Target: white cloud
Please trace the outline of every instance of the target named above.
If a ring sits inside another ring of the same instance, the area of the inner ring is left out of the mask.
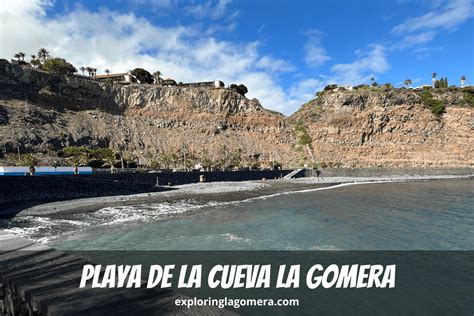
[[[301,100],[299,104],[300,105],[309,100],[314,98],[316,92],[322,90],[326,83],[325,81],[319,80],[314,78],[310,78],[301,81],[289,89],[289,94],[292,98]]]
[[[322,38],[324,33],[317,29],[313,29],[308,31],[304,33],[308,36],[308,40],[304,47],[305,51],[305,60],[308,65],[312,67],[316,67],[320,66],[326,62],[331,59],[327,54],[325,49],[321,45]]]
[[[392,32],[400,34],[401,33],[408,33],[426,30],[438,30],[442,29],[449,30],[455,29],[459,25],[463,23],[474,14],[474,6],[472,0],[450,0],[443,6],[438,4],[433,11],[431,11],[421,16],[410,18],[393,28]]]
[[[193,4],[186,7],[186,12],[199,18],[202,18],[206,17],[214,19],[218,19],[223,17],[226,13],[228,7],[233,0],[218,0],[215,2],[212,0],[207,1],[207,2],[199,4]]]
[[[330,81],[340,84],[360,84],[366,82],[369,78],[386,71],[391,67],[386,57],[385,49],[382,45],[376,44],[369,45],[369,51],[365,52],[365,56],[363,53],[359,53],[360,57],[351,63],[341,64],[337,64],[331,67],[331,71],[333,72],[333,76]]]
[[[262,56],[264,57],[260,58],[256,64],[257,67],[262,69],[267,70],[274,72],[286,72],[295,70],[296,69],[292,66],[286,61],[282,59],[276,59],[269,56]]]
[[[175,1],[176,0],[119,0],[122,1],[127,1],[137,5],[143,5],[152,6],[152,10],[154,8],[160,7],[158,8],[165,7],[169,7],[173,5]]]
[[[423,32],[421,33],[408,35],[406,36],[396,44],[391,47],[397,49],[402,49],[427,43],[431,41],[432,41],[436,34],[436,33],[432,31],[427,31],[429,32]]]
[[[404,36],[390,48],[395,49],[402,49],[411,48],[418,58],[426,56],[425,52],[433,49],[427,46],[436,36],[440,31],[445,30],[451,31],[455,29],[474,15],[474,0],[437,0],[431,2],[431,11],[420,16],[409,18],[400,24],[396,25],[392,30],[392,34]]]
[[[46,47],[53,56],[64,57],[78,68],[82,66],[91,66],[98,69],[98,73],[102,73],[106,68],[114,72],[122,72],[139,66],[151,71],[160,70],[164,77],[170,77],[185,82],[220,79],[227,83],[244,83],[249,89],[248,98],[257,97],[265,107],[289,114],[305,101],[294,93],[290,95],[278,82],[275,76],[277,72],[292,71],[292,66],[284,60],[259,53],[259,42],[234,43],[217,39],[194,26],[171,26],[163,27],[151,24],[149,20],[130,13],[121,13],[105,9],[93,12],[79,6],[61,16],[47,17],[45,13],[45,7],[50,2],[29,0],[19,2],[14,0],[3,0],[0,12],[0,36],[2,43],[0,47],[0,58],[11,59],[16,52],[23,51],[28,55],[36,53],[39,48]]]

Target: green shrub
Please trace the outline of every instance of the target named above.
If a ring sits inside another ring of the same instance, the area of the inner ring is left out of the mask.
[[[296,133],[298,138],[298,142],[300,145],[309,146],[311,149],[312,140],[307,131],[306,128],[301,121],[299,122],[297,122],[294,126],[294,130]]]
[[[327,85],[324,89],[324,91],[329,91],[334,90],[339,86],[336,84],[329,84],[331,85]]]
[[[430,109],[432,113],[438,116],[441,116],[444,112],[445,114],[445,106],[443,102],[439,100],[433,98],[430,92],[428,91],[422,91],[421,96],[421,100],[424,106]]]
[[[72,64],[68,63],[65,59],[59,58],[50,58],[52,59],[47,59],[44,63],[41,68],[46,71],[60,74],[64,74],[68,75],[77,72],[77,70]]]
[[[463,98],[467,106],[474,107],[474,89],[470,88],[472,89],[463,89]]]

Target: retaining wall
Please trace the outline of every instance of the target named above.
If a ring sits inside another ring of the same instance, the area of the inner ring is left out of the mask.
[[[90,175],[85,174],[73,175],[6,176],[0,176],[0,217],[10,217],[25,208],[44,203],[82,198],[106,196],[138,194],[138,193],[153,192],[171,189],[173,185],[193,183],[197,183],[202,174],[207,182],[230,181],[260,180],[264,178],[269,179],[279,178],[291,172],[291,170],[278,171],[267,170],[263,171],[190,172],[155,173],[96,174]]]

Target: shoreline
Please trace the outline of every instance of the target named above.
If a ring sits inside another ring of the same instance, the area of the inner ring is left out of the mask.
[[[367,184],[397,182],[439,180],[472,179],[474,174],[467,175],[440,175],[422,176],[404,175],[361,177],[310,177],[287,180],[282,179],[234,182],[219,182],[197,183],[174,186],[175,190],[124,195],[84,198],[40,204],[32,207],[28,207],[17,213],[14,217],[30,216],[49,217],[60,216],[75,213],[93,212],[106,207],[122,206],[153,203],[173,202],[192,199],[200,203],[213,201],[224,202],[237,202],[255,198],[263,198],[300,191],[311,191],[328,187],[336,187],[342,184]]]

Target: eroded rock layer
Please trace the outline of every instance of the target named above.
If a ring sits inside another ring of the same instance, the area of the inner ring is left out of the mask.
[[[257,100],[250,100],[232,90],[221,88],[162,87],[151,85],[126,85],[102,82],[74,76],[70,77],[55,75],[15,65],[0,59],[0,160],[8,161],[19,151],[37,153],[47,161],[65,146],[109,147],[142,164],[147,164],[165,154],[180,157],[184,147],[189,159],[217,161],[228,155],[239,155],[240,166],[253,165],[270,166],[275,162],[291,167],[317,163],[345,167],[419,167],[438,166],[449,167],[474,166],[474,110],[465,99],[466,93],[460,90],[456,91],[433,92],[434,98],[440,99],[446,106],[446,113],[437,117],[423,104],[419,92],[408,90],[327,92],[305,105],[290,117],[263,108]]]

